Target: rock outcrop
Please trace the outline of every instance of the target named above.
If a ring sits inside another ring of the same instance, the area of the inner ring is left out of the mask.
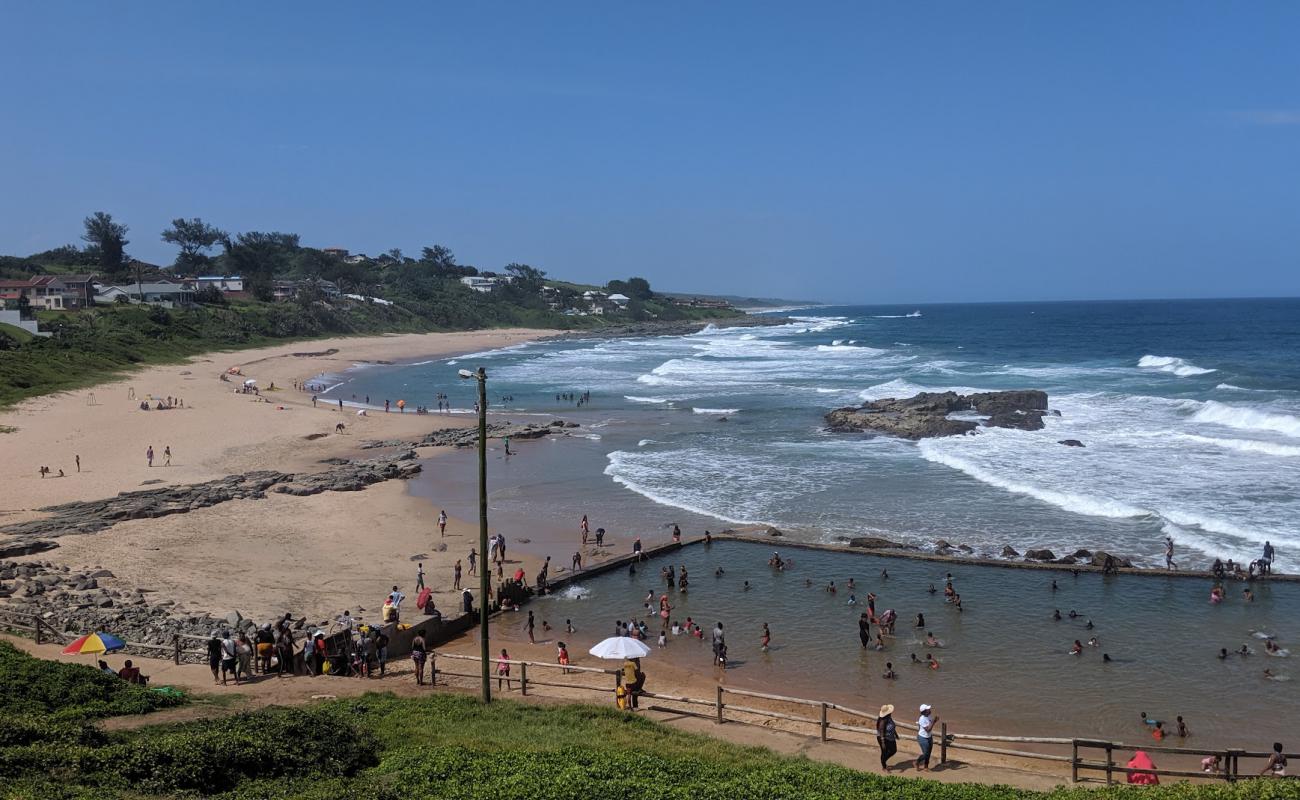
[[[107,499],[67,503],[38,509],[50,516],[0,528],[0,532],[15,537],[21,542],[44,537],[56,538],[63,535],[98,532],[124,520],[153,518],[188,512],[233,500],[265,498],[267,492],[301,495],[312,495],[327,491],[356,491],[385,480],[410,478],[421,470],[413,450],[405,450],[394,455],[373,459],[346,461],[322,472],[297,474],[262,470],[233,475],[203,483],[161,487],[122,493]]]
[[[373,440],[364,442],[360,445],[361,449],[368,449],[397,447],[410,448],[444,446],[461,448],[478,445],[478,431],[476,427],[438,429],[415,441],[399,440]],[[524,440],[554,435],[567,435],[566,430],[578,427],[577,423],[555,420],[547,424],[519,424],[507,422],[489,423],[487,427],[488,438]]]
[[[963,434],[977,430],[982,424],[973,420],[948,418],[951,413],[971,412],[988,417],[981,423],[986,427],[998,427],[1037,431],[1043,427],[1042,417],[1047,413],[1047,393],[1037,390],[1019,390],[960,395],[955,392],[932,393],[924,392],[910,398],[888,398],[870,401],[859,407],[847,407],[834,410],[826,415],[828,430],[835,432],[872,432],[889,434],[912,440]]]
[[[1066,439],[1058,441],[1059,444],[1069,447],[1077,447],[1082,448],[1086,446],[1080,441],[1076,439]]]

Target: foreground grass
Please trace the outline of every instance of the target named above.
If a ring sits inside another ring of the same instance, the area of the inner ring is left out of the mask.
[[[1046,794],[1000,786],[953,784],[870,774],[679,731],[611,708],[578,705],[536,706],[501,700],[486,708],[468,696],[436,695],[415,699],[370,693],[362,697],[297,708],[273,708],[230,717],[100,736],[97,740],[47,743],[36,747],[0,747],[0,786],[9,786],[4,796],[30,798],[136,798],[204,795],[240,800],[255,798],[306,798],[310,800],[427,798],[561,800],[597,798],[648,798],[652,800],[745,800],[755,798],[950,800],[1109,800],[1142,797],[1151,800],[1276,800],[1300,797],[1296,782],[1271,780],[1208,786],[1173,785],[1156,788],[1064,789]],[[863,763],[875,761],[875,748],[864,747]]]

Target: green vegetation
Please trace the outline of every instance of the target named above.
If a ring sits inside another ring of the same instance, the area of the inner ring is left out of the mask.
[[[138,798],[193,793],[245,800],[268,798],[331,800],[338,798],[435,798],[548,800],[602,798],[733,800],[740,798],[857,798],[917,800],[1110,800],[1141,797],[1147,800],[1276,800],[1300,797],[1300,787],[1290,781],[1254,781],[1233,785],[1061,790],[1048,794],[997,786],[950,784],[870,774],[679,731],[611,708],[579,705],[537,706],[501,700],[486,708],[467,695],[431,695],[416,699],[370,693],[358,699],[331,701],[305,708],[273,708],[216,720],[21,744],[0,739],[0,786],[9,781],[9,797],[74,798]],[[875,760],[874,748],[866,747],[862,758]]]
[[[31,332],[19,327],[5,323],[0,323],[0,338],[7,337],[12,340],[14,344],[24,344],[29,342],[35,337]]]
[[[91,718],[143,713],[184,703],[182,698],[141,687],[101,672],[91,662],[86,665],[61,663],[32,657],[5,641],[0,641],[0,714],[7,724],[23,717],[48,721],[80,721]],[[0,722],[0,732],[11,726]]]
[[[339,253],[303,246],[296,234],[252,231],[231,235],[197,218],[175,218],[160,237],[180,249],[175,263],[166,270],[133,259],[125,252],[127,227],[101,211],[85,219],[84,249],[69,245],[24,257],[0,256],[0,278],[26,279],[35,275],[97,272],[105,281],[126,283],[209,274],[242,276],[245,292],[233,298],[212,287],[197,292],[197,307],[176,310],[126,303],[77,311],[40,311],[40,323],[53,337],[34,337],[19,329],[0,325],[0,407],[35,395],[90,386],[138,365],[175,362],[205,351],[242,348],[320,336],[435,331],[517,326],[564,330],[597,328],[634,322],[695,320],[739,315],[729,308],[695,308],[654,292],[643,278],[610,281],[604,288],[547,280],[545,272],[526,264],[509,263],[498,273],[459,263],[450,249],[437,244],[423,249],[418,260],[394,249],[375,257],[343,258]],[[630,298],[624,305],[582,298],[583,292],[596,289]],[[495,280],[490,291],[474,291],[461,281],[469,276]],[[25,311],[29,302],[26,296],[13,303]]]

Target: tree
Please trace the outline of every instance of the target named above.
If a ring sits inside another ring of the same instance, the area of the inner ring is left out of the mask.
[[[232,273],[242,275],[247,290],[260,300],[270,300],[273,296],[273,282],[276,276],[288,272],[294,256],[300,248],[298,235],[275,232],[254,232],[241,233],[233,240],[226,239],[225,265]]]
[[[505,267],[505,272],[513,277],[515,285],[524,293],[535,294],[541,291],[546,273],[527,264],[511,263]]]
[[[85,229],[82,239],[88,243],[88,249],[96,254],[99,267],[107,274],[120,273],[127,267],[125,247],[129,242],[125,237],[129,227],[114,221],[110,214],[100,211],[86,218],[83,222]]]
[[[192,270],[207,263],[209,259],[205,252],[227,238],[227,233],[202,221],[200,217],[189,219],[179,218],[172,220],[171,227],[161,232],[162,241],[177,245],[181,249],[173,265],[178,270]]]
[[[422,248],[419,264],[432,268],[435,273],[451,273],[455,271],[456,265],[454,254],[449,248],[441,245],[433,245],[435,246]]]

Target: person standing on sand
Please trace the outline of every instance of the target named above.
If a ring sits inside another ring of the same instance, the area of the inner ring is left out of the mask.
[[[422,562],[417,564],[417,574],[416,589],[417,593],[425,588],[425,572],[423,568]]]
[[[582,544],[586,545],[588,542],[589,524],[587,515],[584,514],[581,519],[580,525]]]
[[[446,511],[445,510],[440,510],[437,523],[440,531],[440,535],[445,538],[445,531],[448,519]]]
[[[889,703],[881,706],[876,724],[876,737],[880,750],[880,759],[881,767],[884,772],[890,772],[888,761],[897,751],[897,731],[896,724],[892,717],[895,707]]]
[[[920,704],[920,716],[917,722],[918,733],[917,737],[920,750],[920,754],[916,760],[915,764],[917,771],[928,772],[933,743],[932,730],[934,726],[938,721],[938,716],[933,713],[931,704]]]
[[[149,445],[146,451],[146,455],[148,467],[152,468],[154,459],[154,451],[152,445]]]
[[[461,560],[456,560],[453,570],[453,590],[460,590],[461,588],[462,569]],[[473,562],[473,557],[471,554],[471,565]]]
[[[477,575],[477,554],[475,549],[471,548],[467,558],[468,558],[468,564],[469,574],[473,575]]]
[[[76,470],[79,474],[81,470],[81,462],[79,454],[74,454],[74,457],[76,465]]]
[[[171,455],[170,445],[164,447],[164,466],[169,467],[171,459]]]
[[[417,683],[420,687],[424,685],[424,678],[425,664],[427,657],[427,648],[424,631],[420,630],[412,641],[411,648],[411,657],[414,664]]]

